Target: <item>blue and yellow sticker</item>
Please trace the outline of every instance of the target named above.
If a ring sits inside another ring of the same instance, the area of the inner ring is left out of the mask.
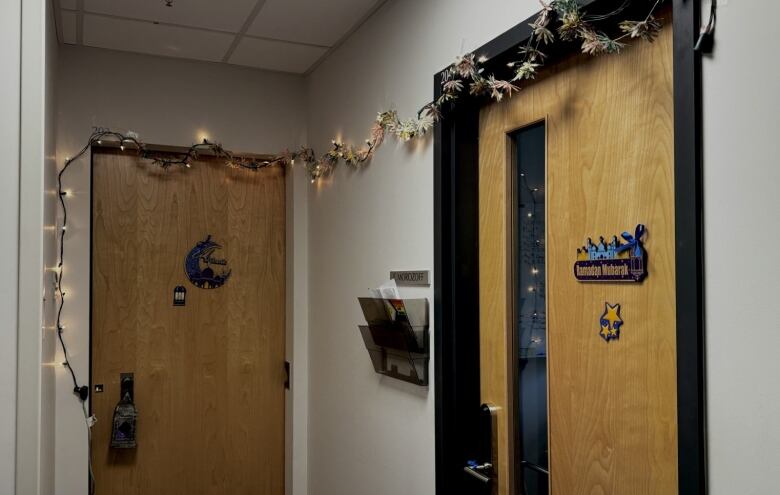
[[[594,242],[590,237],[585,245],[577,249],[577,258],[574,265],[574,274],[576,279],[583,282],[641,282],[647,275],[647,254],[642,243],[642,238],[646,232],[646,228],[642,223],[636,226],[633,236],[630,232],[622,232],[621,237],[626,241],[624,242],[614,236],[609,240],[600,237],[598,242]]]
[[[607,342],[619,339],[620,335],[620,331],[623,324],[623,321],[620,315],[621,308],[619,304],[612,305],[607,302],[605,304],[605,309],[600,319],[600,330],[599,335]]]
[[[231,275],[231,270],[228,266],[228,261],[223,258],[216,257],[215,253],[223,248],[222,246],[212,240],[212,236],[208,235],[205,240],[198,242],[188,254],[185,260],[185,271],[187,276],[191,283],[197,287],[204,289],[213,289],[218,288],[225,284]]]

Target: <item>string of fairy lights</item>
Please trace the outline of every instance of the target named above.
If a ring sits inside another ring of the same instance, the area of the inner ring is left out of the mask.
[[[519,90],[517,83],[535,78],[546,57],[540,48],[558,42],[582,41],[581,52],[591,55],[618,53],[624,46],[623,40],[636,38],[652,42],[662,26],[653,15],[663,0],[653,1],[647,15],[639,20],[624,20],[613,27],[623,33],[614,39],[594,26],[624,11],[634,0],[626,0],[614,11],[599,15],[587,15],[575,0],[552,0],[548,3],[541,1],[542,9],[531,25],[532,33],[524,44],[517,47],[521,58],[508,64],[514,75],[508,80],[485,74],[483,66],[487,59],[471,53],[459,57],[441,73],[441,93],[435,100],[424,105],[410,118],[401,120],[395,110],[379,112],[371,127],[368,137],[362,145],[356,146],[334,139],[326,152],[318,157],[310,146],[283,152],[266,160],[236,156],[217,143],[206,140],[192,145],[183,152],[167,153],[152,151],[132,132],[123,133],[103,128],[95,128],[82,148],[74,155],[66,159],[56,179],[61,222],[57,236],[59,245],[57,265],[53,268],[56,305],[55,328],[64,359],[63,365],[68,369],[74,393],[80,400],[89,431],[96,420],[88,415],[86,404],[90,391],[88,386],[80,382],[73,367],[64,336],[63,316],[67,295],[64,283],[69,191],[65,190],[63,180],[70,167],[94,146],[115,145],[122,150],[134,151],[141,158],[165,170],[192,167],[201,155],[209,155],[223,161],[226,167],[256,172],[269,167],[292,167],[300,161],[312,183],[331,174],[340,162],[356,169],[369,162],[389,134],[403,143],[424,136],[443,118],[443,109],[462,97],[488,97],[497,102]],[[534,285],[531,291],[543,297],[543,288]],[[538,304],[534,302],[533,320],[539,318]],[[532,200],[536,206],[535,190],[529,188]],[[538,275],[537,261],[533,261],[532,270]]]
[[[520,173],[519,184],[525,190],[520,199],[526,197],[530,199],[530,211],[520,220],[528,225],[521,229],[521,234],[524,238],[521,247],[521,254],[525,263],[530,269],[531,282],[526,289],[526,293],[522,298],[530,297],[531,301],[530,312],[526,313],[523,305],[519,318],[528,322],[523,327],[529,330],[529,345],[537,346],[544,341],[538,334],[544,335],[545,321],[545,312],[544,308],[545,296],[545,280],[543,269],[545,263],[544,254],[543,228],[544,222],[544,217],[539,210],[544,204],[543,199],[539,200],[537,194],[543,198],[543,194],[538,187],[531,186],[525,173]],[[521,207],[528,206],[521,203]]]

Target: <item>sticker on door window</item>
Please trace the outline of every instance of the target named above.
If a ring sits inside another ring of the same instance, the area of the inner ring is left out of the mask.
[[[212,240],[212,236],[208,235],[205,240],[198,242],[195,246],[188,254],[185,261],[185,271],[190,282],[197,287],[205,289],[213,289],[218,288],[225,284],[231,275],[231,270],[226,259],[214,255],[221,250],[222,246]]]
[[[647,254],[641,240],[646,231],[644,224],[638,224],[633,235],[628,232],[623,232],[621,236],[625,242],[620,241],[617,236],[613,236],[611,240],[607,241],[601,236],[596,244],[589,237],[585,246],[577,249],[577,260],[574,265],[574,274],[577,280],[584,282],[641,282],[647,275]]]
[[[623,321],[620,315],[620,304],[611,305],[607,302],[605,305],[605,309],[600,319],[600,330],[599,335],[607,342],[619,339],[620,335],[620,330],[623,324]]]

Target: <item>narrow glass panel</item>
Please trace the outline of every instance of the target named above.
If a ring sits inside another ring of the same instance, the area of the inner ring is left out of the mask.
[[[516,229],[517,305],[515,313],[517,319],[519,371],[518,384],[519,420],[520,493],[526,495],[547,495],[548,490],[547,371],[545,287],[545,129],[544,122],[521,130],[514,135],[517,152],[516,193],[518,211]]]

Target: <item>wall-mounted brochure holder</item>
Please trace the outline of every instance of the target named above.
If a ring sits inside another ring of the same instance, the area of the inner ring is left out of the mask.
[[[360,326],[361,334],[372,361],[375,371],[380,374],[422,386],[428,386],[428,367],[430,355],[428,303],[427,299],[386,299],[365,297],[367,298],[358,298],[367,324]]]

